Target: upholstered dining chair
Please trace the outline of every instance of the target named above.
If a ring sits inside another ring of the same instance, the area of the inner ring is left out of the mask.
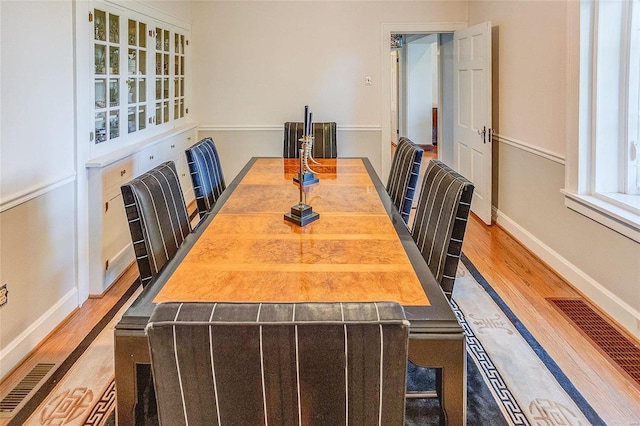
[[[226,187],[225,182],[217,149],[213,140],[211,137],[206,137],[184,151],[185,152],[195,195],[198,211],[201,218],[211,209]]]
[[[411,232],[413,238],[432,272],[450,301],[453,290],[454,283],[473,194],[474,185],[464,177],[439,160],[430,160],[427,166],[420,191],[415,218]]]
[[[399,426],[404,424],[408,334],[409,327],[402,306],[395,302],[308,303],[243,303],[178,302],[157,304],[146,327],[156,394],[160,425],[257,425],[262,424],[285,425],[337,425],[341,424]]]
[[[415,192],[417,186],[419,173],[424,150],[415,144],[409,138],[401,137],[396,148],[392,161],[391,168],[386,187],[388,193],[393,203],[400,213],[405,223],[408,224]]]
[[[162,268],[175,254],[187,235],[192,231],[184,199],[174,161],[168,161],[133,179],[121,187],[133,245],[143,287],[152,282]]]
[[[336,122],[312,122],[314,140],[312,154],[313,158],[337,158],[337,151]],[[284,122],[284,158],[298,158],[300,145],[299,140],[302,136],[304,125],[302,122]]]

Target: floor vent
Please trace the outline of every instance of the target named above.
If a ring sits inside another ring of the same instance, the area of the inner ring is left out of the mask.
[[[40,387],[55,370],[57,363],[37,363],[27,374],[6,396],[4,396],[0,402],[0,417],[3,418],[13,417],[19,410]]]
[[[636,385],[640,387],[640,347],[629,335],[598,312],[582,298],[549,298],[548,300],[566,317],[573,323],[582,334],[592,341],[602,354],[609,358],[617,369],[627,375]]]

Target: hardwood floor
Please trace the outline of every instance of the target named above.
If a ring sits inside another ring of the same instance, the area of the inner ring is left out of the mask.
[[[561,368],[576,387],[608,425],[640,425],[640,388],[620,373],[546,300],[550,297],[577,297],[581,295],[506,232],[498,226],[487,226],[472,215],[468,225],[463,250],[465,254]],[[102,298],[88,300],[35,349],[31,355],[4,380],[0,383],[1,395],[16,384],[35,363],[43,361],[63,361],[76,346],[128,288],[137,275],[137,268],[134,264],[125,274]],[[6,425],[9,419],[0,419],[0,425]]]
[[[465,254],[550,355],[585,398],[608,425],[640,425],[640,387],[625,377],[584,337],[557,311],[547,299],[551,297],[579,297],[583,296],[499,226],[487,226],[472,214],[469,222],[463,248]]]

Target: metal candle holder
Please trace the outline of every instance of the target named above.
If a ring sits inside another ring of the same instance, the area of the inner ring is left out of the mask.
[[[302,227],[318,219],[319,219],[319,214],[313,211],[312,207],[303,201],[303,187],[305,184],[299,182],[304,182],[304,178],[305,174],[310,174],[316,183],[319,180],[313,176],[313,173],[305,173],[303,167],[305,162],[304,155],[304,148],[301,147],[299,151],[300,157],[300,163],[298,179],[299,185],[299,202],[291,207],[290,213],[284,213],[284,219],[297,225]]]
[[[294,181],[302,186],[305,186],[319,182],[319,180],[315,175],[316,172],[311,169],[309,165],[309,159],[315,162],[312,156],[312,151],[314,136],[308,135],[298,139],[301,143],[299,151],[299,154],[301,165],[300,173],[293,178]]]

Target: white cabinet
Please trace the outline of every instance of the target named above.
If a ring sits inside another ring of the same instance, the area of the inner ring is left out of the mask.
[[[89,293],[95,295],[101,295],[135,260],[130,234],[120,187],[128,181],[165,161],[171,160],[175,162],[187,206],[195,200],[184,150],[195,143],[196,131],[195,125],[189,125],[136,145],[125,151],[94,159],[87,163],[89,198]]]
[[[91,72],[92,119],[93,127],[91,134],[91,156],[106,155],[116,150],[170,129],[177,125],[184,125],[188,121],[189,43],[190,26],[183,27],[183,23],[171,23],[149,14],[150,10],[140,10],[134,2],[107,2],[97,1],[89,13],[92,31],[83,34],[87,41],[91,40],[93,54]]]

